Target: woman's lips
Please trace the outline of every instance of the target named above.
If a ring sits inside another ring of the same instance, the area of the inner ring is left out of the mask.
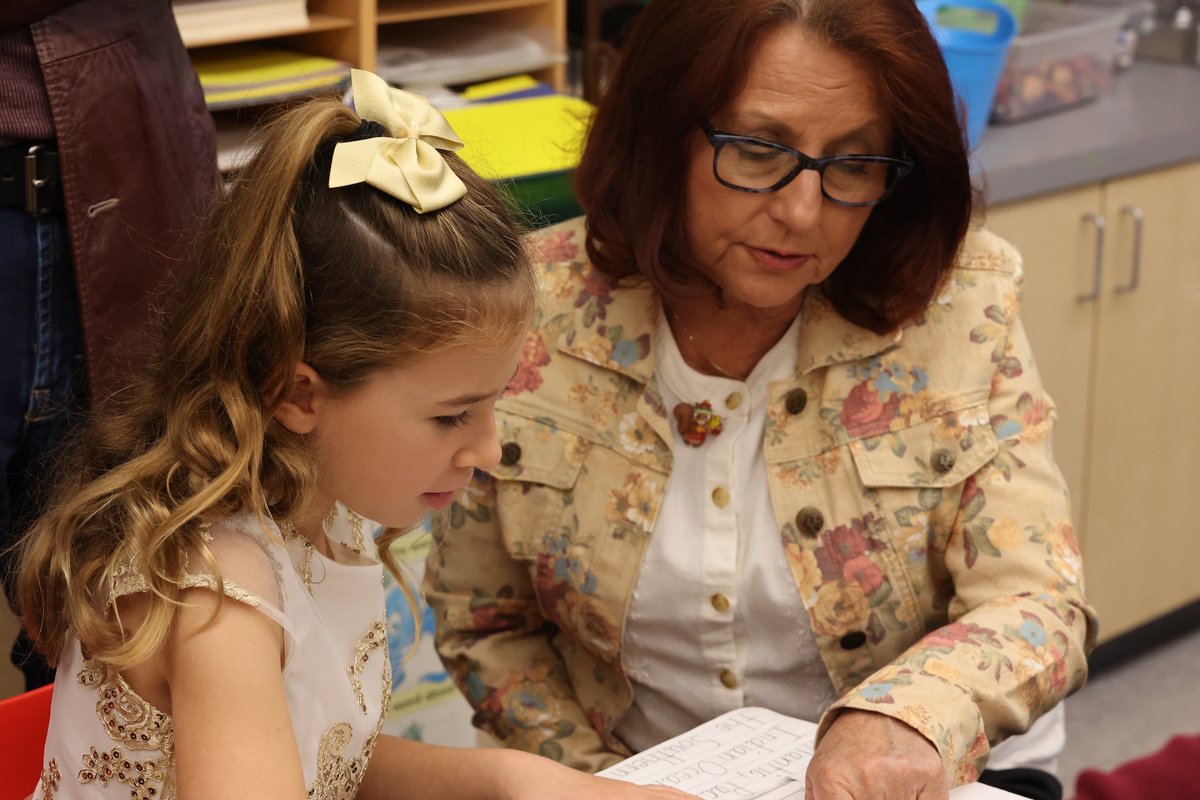
[[[788,272],[800,269],[808,262],[810,254],[790,254],[751,246],[747,246],[749,251],[756,261],[771,270],[781,272]]]

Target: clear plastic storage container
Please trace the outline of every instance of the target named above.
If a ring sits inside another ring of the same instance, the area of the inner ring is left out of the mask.
[[[1021,32],[1012,43],[1005,69],[1001,77],[992,112],[992,122],[1010,122],[1070,107],[1094,98],[1106,90],[1112,81],[1118,37],[1128,16],[1128,9],[1120,7],[1106,8],[1033,1],[1028,4]]]

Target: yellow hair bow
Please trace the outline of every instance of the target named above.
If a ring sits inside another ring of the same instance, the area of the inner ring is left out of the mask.
[[[380,77],[370,72],[356,69],[351,71],[353,97],[356,111],[362,119],[380,123],[391,136],[338,143],[334,148],[329,185],[333,188],[365,182],[409,204],[419,213],[437,210],[452,204],[466,194],[467,188],[448,165],[439,150],[457,150],[464,147],[447,121],[424,97],[391,87]]]

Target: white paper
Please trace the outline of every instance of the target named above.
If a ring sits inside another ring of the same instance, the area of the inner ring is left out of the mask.
[[[805,776],[815,743],[816,724],[761,708],[749,707],[729,712],[598,773],[602,776],[642,785],[657,784],[682,790],[705,800],[736,798],[743,800],[803,800]],[[951,800],[1004,800],[1017,795],[979,784],[969,784],[950,791]]]

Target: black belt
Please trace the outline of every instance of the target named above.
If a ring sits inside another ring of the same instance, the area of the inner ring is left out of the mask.
[[[63,210],[64,205],[58,158],[54,143],[22,144],[0,148],[0,206],[19,207],[36,216],[46,212]]]

